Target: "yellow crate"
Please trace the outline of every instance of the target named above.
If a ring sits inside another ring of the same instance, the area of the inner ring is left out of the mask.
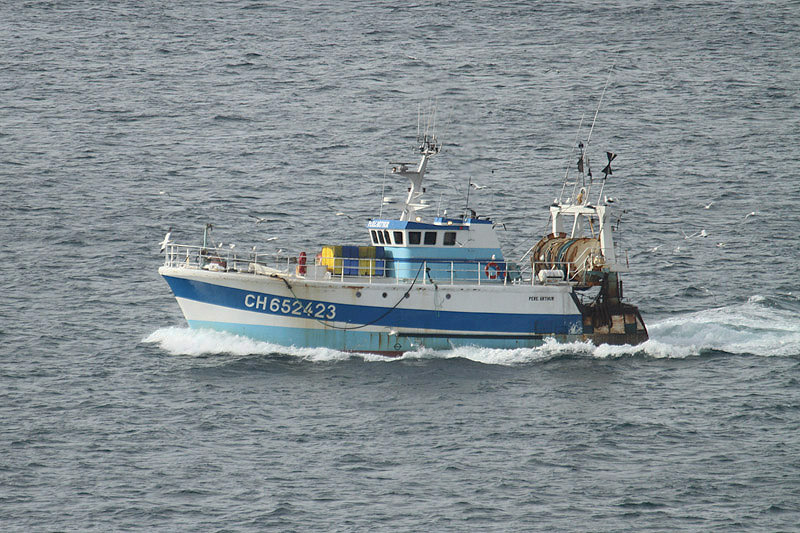
[[[327,270],[335,275],[340,275],[342,272],[343,261],[342,263],[342,245],[336,245],[334,246],[323,246],[320,260],[321,264],[325,266]]]
[[[371,246],[361,246],[359,249],[359,274],[365,276],[375,276],[375,247]]]

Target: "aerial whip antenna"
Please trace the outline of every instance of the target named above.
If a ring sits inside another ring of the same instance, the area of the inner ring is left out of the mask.
[[[438,97],[437,99],[434,103],[433,115],[432,120],[432,136],[435,140],[436,132],[436,122],[438,107]]]
[[[601,108],[605,93],[607,89],[611,79],[616,60],[609,69],[609,73],[600,98],[598,104],[590,129],[590,131],[585,144],[581,148],[581,156],[578,165],[581,172],[585,162],[588,176],[590,179],[590,185],[589,189],[591,189],[592,175],[588,160],[584,161],[589,147],[591,138],[598,114]],[[587,190],[587,196],[591,192]],[[609,165],[608,168],[610,172],[610,160]]]
[[[469,210],[469,201],[470,191],[472,187],[472,179],[470,175],[468,186],[467,189],[465,208],[464,212],[464,216],[466,216]]]
[[[565,176],[559,200],[563,200],[564,192],[568,184],[568,180],[569,170],[572,163],[570,160],[565,171]],[[575,141],[573,143],[573,152],[578,141],[583,121],[585,117],[585,111],[580,120],[576,133]],[[577,184],[577,179],[576,183],[572,190],[573,197],[575,192],[574,189]],[[573,157],[570,155],[570,159]]]
[[[609,74],[600,98],[596,112],[593,119],[589,134],[587,138],[586,144],[586,148],[588,149],[594,126],[601,107],[604,95],[610,82],[614,67],[615,63],[613,63],[609,70]]]
[[[418,102],[418,123],[417,140],[418,144],[420,141],[420,130],[421,110],[421,103]]]

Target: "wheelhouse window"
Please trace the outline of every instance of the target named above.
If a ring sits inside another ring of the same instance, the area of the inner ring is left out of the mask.
[[[380,244],[386,244],[383,233],[382,231],[377,231],[377,233],[378,239]]]
[[[375,245],[379,244],[379,240],[378,239],[376,230],[372,230],[370,231],[373,243]]]
[[[456,241],[456,232],[445,232],[444,235],[443,244],[447,246],[451,246],[455,245]]]
[[[388,230],[384,230],[383,232],[386,244],[391,244],[391,240],[389,231]]]
[[[410,231],[408,235],[409,239],[409,244],[414,245],[419,245],[421,241],[421,232],[417,231]]]
[[[435,245],[437,240],[437,232],[433,231],[429,232],[425,232],[424,243],[426,245]]]
[[[393,232],[394,240],[394,244],[399,245],[403,245],[403,240],[404,242],[403,236],[403,232],[401,231],[395,231]]]

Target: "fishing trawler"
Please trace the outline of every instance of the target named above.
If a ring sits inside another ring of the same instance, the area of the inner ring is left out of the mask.
[[[621,274],[629,269],[615,248],[607,198],[601,193],[591,202],[593,180],[584,174],[585,148],[581,143],[577,177],[566,177],[561,195],[549,208],[551,231],[535,244],[516,262],[504,256],[493,222],[468,209],[461,217],[436,216],[426,219],[423,182],[429,161],[441,150],[435,134],[418,135],[418,161],[414,163],[390,163],[392,175],[409,180],[408,194],[398,218],[371,218],[364,229],[364,244],[324,245],[315,250],[285,257],[276,262],[265,254],[239,254],[209,245],[210,224],[206,226],[202,245],[176,244],[164,238],[165,264],[158,269],[173,292],[190,327],[223,331],[286,346],[317,347],[394,356],[420,349],[445,350],[463,346],[506,348],[536,347],[550,338],[563,343],[588,340],[598,344],[639,344],[649,337],[638,308],[623,301]],[[609,152],[603,187],[615,156]]]

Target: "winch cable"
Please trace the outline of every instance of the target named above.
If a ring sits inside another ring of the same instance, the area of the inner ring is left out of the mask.
[[[403,300],[409,297],[410,293],[418,279],[423,267],[424,263],[421,263],[417,273],[410,286],[397,303],[380,316],[370,322],[354,327],[344,327],[336,326],[325,321],[320,320],[316,317],[312,317],[314,320],[323,325],[334,329],[345,330],[357,330],[374,324],[388,315],[398,307]],[[302,300],[296,295],[291,285],[285,277],[281,276],[279,277],[284,282],[294,298],[302,304]]]

